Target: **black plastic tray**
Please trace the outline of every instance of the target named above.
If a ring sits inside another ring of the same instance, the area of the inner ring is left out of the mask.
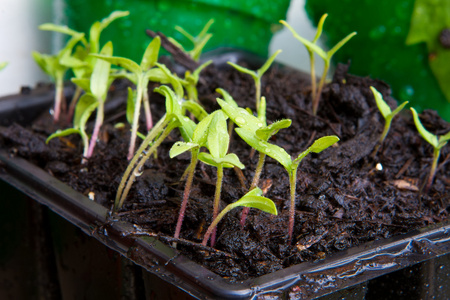
[[[151,237],[136,237],[130,233],[137,232],[132,224],[112,220],[109,216],[109,210],[70,188],[41,169],[18,157],[14,157],[0,148],[0,178],[53,211],[112,249],[127,257],[145,269],[195,297],[203,299],[254,299],[266,296],[273,297],[312,298],[330,294],[368,281],[374,278],[445,254],[450,253],[450,226],[448,222],[423,228],[402,236],[367,243],[361,246],[343,251],[319,261],[302,263],[270,274],[236,283],[232,283],[181,255],[172,248]],[[4,126],[16,121],[22,123],[31,121],[42,111],[51,107],[54,94],[46,92],[0,98],[0,124]]]

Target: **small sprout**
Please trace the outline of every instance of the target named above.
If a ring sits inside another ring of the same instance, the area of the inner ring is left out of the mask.
[[[220,110],[215,112],[215,114],[208,127],[208,131],[206,145],[210,153],[204,152],[199,153],[199,159],[206,164],[213,166],[217,168],[217,177],[214,201],[213,210],[213,219],[216,218],[219,211],[220,199],[223,177],[223,169],[236,167],[242,169],[245,167],[240,161],[237,155],[233,153],[228,153],[229,143],[230,138],[227,129],[227,125],[226,118],[223,112]],[[214,231],[211,238],[211,246],[213,247],[215,243],[215,231]]]
[[[124,68],[131,73],[121,74],[136,85],[136,94],[134,94],[133,101],[127,103],[132,106],[132,109],[127,108],[127,114],[128,116],[131,110],[133,110],[132,131],[127,159],[129,160],[133,157],[138,127],[138,125],[141,103],[144,102],[144,107],[147,123],[147,130],[151,129],[153,125],[150,109],[147,86],[150,79],[156,76],[154,75],[161,73],[152,67],[157,64],[157,60],[161,43],[160,38],[157,37],[150,42],[143,55],[140,65],[133,61],[127,58],[108,55],[97,54],[91,54],[92,56],[106,61],[110,63]]]
[[[256,108],[259,117],[259,115],[261,96],[261,79],[263,75],[269,68],[278,54],[282,52],[281,50],[277,50],[258,70],[254,71],[248,69],[231,62],[227,62],[236,69],[241,72],[249,75],[254,79],[256,92],[255,91],[256,104]]]
[[[210,226],[208,228],[204,236],[202,243],[205,247],[211,235],[215,230],[218,224],[221,220],[228,212],[237,207],[242,207],[255,208],[274,215],[278,214],[276,206],[272,200],[268,198],[262,196],[262,192],[260,188],[256,188],[246,193],[242,198],[237,201],[226,206],[214,219]]]
[[[439,136],[434,135],[427,130],[425,128],[422,124],[415,109],[411,108],[415,125],[419,133],[428,143],[432,145],[434,149],[433,152],[433,160],[427,182],[425,186],[425,192],[427,192],[431,186],[435,175],[440,154],[440,150],[445,146],[450,139],[450,130],[447,134]]]
[[[318,25],[316,35],[313,41],[309,41],[297,34],[293,28],[286,22],[282,20],[280,22],[290,30],[294,37],[300,41],[306,48],[310,57],[311,67],[311,71],[312,91],[312,107],[313,115],[317,114],[318,105],[320,100],[321,94],[325,81],[331,62],[332,56],[346,43],[356,34],[356,32],[352,32],[335,45],[332,49],[327,52],[320,48],[316,43],[322,32],[324,22],[328,14],[324,14],[321,18]],[[314,89],[316,80],[315,76],[314,57],[314,53],[320,56],[324,61],[324,70],[318,86],[316,91],[315,87]]]
[[[327,136],[317,139],[310,147],[300,154],[293,161],[290,155],[282,148],[276,145],[268,143],[268,142],[261,139],[249,130],[242,128],[234,129],[244,141],[256,150],[269,156],[278,161],[285,168],[288,173],[290,182],[290,196],[291,196],[289,224],[288,233],[289,231],[289,240],[291,241],[294,227],[295,205],[296,176],[298,167],[303,158],[308,154],[312,152],[315,153],[319,153],[339,141],[338,136]]]
[[[383,143],[387,135],[391,125],[393,118],[408,104],[408,100],[399,105],[393,112],[384,100],[381,94],[372,86],[370,88],[373,94],[378,108],[385,120],[385,124],[384,129],[380,137],[379,143],[375,149],[374,152],[375,155],[378,150],[379,146]]]
[[[72,51],[74,47],[80,40],[84,39],[84,33],[78,33],[73,35],[71,39],[67,42],[66,46],[55,55],[48,55],[39,53],[35,51],[32,54],[34,59],[41,69],[50,76],[55,83],[55,88],[54,113],[53,117],[55,122],[58,122],[61,113],[65,113],[64,86],[64,78],[65,74],[69,68],[82,67],[85,63],[78,59],[72,56]]]
[[[197,61],[199,60],[203,50],[205,46],[212,36],[212,34],[208,32],[210,28],[214,22],[214,19],[210,19],[205,25],[199,34],[195,37],[186,31],[186,30],[179,26],[175,26],[175,29],[188,39],[193,45],[193,49],[187,52],[182,45],[173,38],[169,38],[170,41],[184,52],[194,60]]]

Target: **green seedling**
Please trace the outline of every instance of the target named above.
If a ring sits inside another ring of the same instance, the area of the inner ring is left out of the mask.
[[[1,62],[0,65],[0,70],[4,69],[7,65],[9,63],[5,62]]]
[[[192,139],[195,123],[191,120],[182,114],[182,110],[180,105],[181,99],[167,86],[162,86],[154,90],[164,95],[166,99],[166,113],[155,125],[149,132],[144,140],[130,161],[129,165],[125,171],[118,189],[116,196],[114,208],[116,210],[121,208],[136,177],[140,176],[144,164],[149,158],[156,151],[159,146],[172,131],[179,126],[182,137],[187,141],[191,141]]]
[[[191,73],[190,71],[186,71],[185,75],[185,79],[181,82],[186,90],[188,95],[188,99],[197,102],[199,102],[198,97],[197,86],[199,79],[200,72],[205,68],[212,63],[212,60],[209,60],[201,65],[194,71]]]
[[[278,214],[276,206],[272,200],[268,198],[262,196],[262,192],[260,188],[255,188],[246,194],[241,198],[237,201],[228,205],[214,218],[212,223],[208,228],[204,236],[202,243],[205,247],[210,237],[215,230],[218,224],[227,213],[236,207],[240,207],[255,208],[274,215]]]
[[[81,44],[76,46],[73,55],[74,58],[84,62],[84,64],[74,66],[71,68],[76,79],[88,78],[91,76],[97,59],[88,54],[98,54],[100,50],[100,36],[103,30],[109,26],[114,21],[118,19],[129,15],[129,11],[114,11],[107,17],[99,21],[94,22],[90,28],[89,35],[89,41],[84,37],[80,40]],[[38,27],[42,30],[57,32],[68,35],[73,37],[82,33],[69,28],[68,27],[50,23],[46,23]],[[68,119],[71,120],[77,102],[82,92],[82,90],[78,85],[70,103],[68,114]]]
[[[66,46],[55,55],[47,55],[34,51],[32,55],[34,59],[43,71],[48,74],[55,83],[55,96],[53,114],[54,121],[58,123],[61,113],[65,113],[64,86],[64,76],[69,68],[76,68],[84,66],[86,64],[78,59],[72,56],[72,50],[77,43],[84,38],[84,33],[74,33],[71,39],[67,42]]]
[[[373,153],[375,154],[377,153],[379,148],[383,143],[388,133],[393,119],[408,103],[408,101],[403,102],[401,105],[399,105],[393,112],[384,100],[381,94],[372,86],[370,88],[373,94],[378,108],[385,120],[385,124],[384,129],[380,137],[379,142],[375,149]]]
[[[425,128],[422,124],[415,109],[411,108],[415,125],[419,133],[427,142],[433,146],[433,160],[429,175],[428,174],[428,179],[425,186],[425,192],[427,192],[431,186],[435,175],[440,154],[440,150],[445,146],[450,139],[450,131],[444,135],[438,136],[431,133],[427,130]]]
[[[210,19],[205,25],[199,34],[195,37],[186,31],[186,30],[179,26],[175,26],[175,30],[179,32],[190,41],[193,45],[193,49],[187,52],[184,47],[178,42],[174,39],[169,37],[169,40],[194,60],[197,61],[199,60],[203,50],[205,46],[212,36],[212,34],[208,32],[210,28],[214,22],[214,19]]]
[[[260,134],[257,138],[254,133],[244,128],[236,128],[235,130],[245,142],[258,151],[264,153],[279,162],[286,170],[288,172],[290,184],[290,203],[289,226],[288,233],[289,231],[289,240],[291,241],[294,227],[295,205],[296,178],[298,166],[304,157],[310,153],[319,153],[339,141],[338,136],[326,136],[318,139],[308,148],[294,159],[282,148],[276,145],[269,143],[261,138]]]
[[[325,83],[326,78],[331,62],[333,55],[346,43],[356,34],[356,32],[352,32],[335,45],[332,49],[327,52],[321,48],[317,45],[317,41],[321,35],[323,27],[324,22],[328,14],[324,14],[321,18],[318,25],[317,30],[315,37],[312,41],[309,41],[297,34],[295,30],[286,22],[282,20],[280,22],[290,30],[294,37],[302,43],[306,48],[310,57],[311,67],[312,95],[312,107],[313,115],[316,115],[319,103],[321,97],[321,93]],[[316,79],[315,74],[314,57],[314,53],[320,56],[324,61],[324,69],[320,80],[317,89],[315,89]]]
[[[105,61],[97,60],[90,79],[84,79],[72,80],[87,92],[83,95],[78,102],[75,110],[74,127],[52,134],[47,140],[47,142],[55,137],[66,136],[70,134],[76,133],[81,136],[84,145],[83,158],[89,158],[92,156],[96,143],[100,129],[103,123],[104,115],[104,106],[109,88],[113,80],[113,79],[110,75],[110,63]],[[87,121],[94,110],[97,110],[94,128],[90,143],[87,141],[88,137],[85,131]],[[101,51],[101,54],[106,55],[112,55],[113,48],[111,42],[107,42]]]
[[[271,65],[278,54],[282,52],[281,50],[277,50],[258,70],[254,71],[248,69],[231,62],[227,62],[236,69],[241,72],[249,75],[254,79],[255,85],[256,110],[259,112],[261,97],[261,78]]]
[[[136,85],[136,92],[132,107],[133,112],[132,131],[127,159],[129,160],[133,157],[138,127],[139,116],[142,102],[144,102],[144,109],[146,117],[148,130],[152,129],[153,123],[150,108],[147,89],[148,83],[151,79],[159,78],[161,72],[157,68],[153,68],[157,62],[161,42],[159,37],[156,37],[147,47],[143,55],[140,65],[133,61],[127,58],[92,54],[93,56],[106,61],[110,63],[124,68],[130,72],[122,76],[124,76]],[[160,81],[165,81],[162,77]]]
[[[226,117],[222,111],[217,111],[217,112],[212,119],[208,128],[207,139],[207,147],[210,153],[204,152],[199,153],[199,160],[206,164],[217,168],[217,176],[214,201],[213,210],[213,220],[217,217],[219,210],[223,177],[223,172],[224,168],[232,168],[236,167],[240,169],[246,168],[240,161],[237,155],[233,153],[228,153],[229,143],[230,137],[227,130],[227,126]],[[211,238],[211,246],[213,247],[215,243],[215,231],[214,231]]]
[[[290,127],[292,121],[288,119],[281,120],[269,125],[266,125],[265,120],[265,113],[263,122],[260,118],[255,117],[246,110],[237,106],[231,98],[226,101],[221,99],[217,99],[218,104],[220,105],[222,109],[235,124],[253,136],[254,139],[260,139],[265,142],[266,142],[281,129]],[[254,176],[251,183],[250,190],[257,187],[265,161],[266,153],[258,150],[257,148],[253,147],[255,149],[259,152],[259,157]],[[250,208],[244,208],[241,219],[241,227],[243,228]],[[263,96],[261,104],[265,112],[265,102]]]
[[[191,161],[187,169],[187,177],[183,197],[182,203],[179,214],[174,237],[179,238],[181,228],[185,213],[192,184],[194,172],[198,161],[200,148],[206,146],[207,142],[208,132],[210,125],[216,114],[221,113],[220,111],[217,111],[205,117],[196,125],[192,135],[192,139],[188,140],[185,140],[185,142],[180,141],[175,143],[170,150],[169,154],[171,158],[173,158],[187,151],[191,152]]]
[[[92,94],[83,94],[80,98],[75,109],[73,123],[73,128],[69,128],[64,130],[59,130],[52,134],[47,138],[46,143],[47,143],[54,138],[67,136],[72,134],[76,134],[80,135],[83,145],[83,158],[82,162],[85,162],[84,158],[88,158],[89,142],[89,138],[86,132],[86,125],[89,118],[98,105],[98,103],[95,98]]]

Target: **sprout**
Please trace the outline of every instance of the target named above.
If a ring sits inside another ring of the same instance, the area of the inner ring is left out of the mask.
[[[179,48],[189,56],[195,61],[198,61],[205,46],[212,36],[208,31],[213,23],[214,23],[214,19],[210,19],[205,25],[199,34],[195,37],[186,31],[186,30],[179,26],[175,26],[175,29],[188,39],[193,45],[193,49],[187,52],[182,45],[174,39],[169,37],[170,42],[171,42]]]
[[[131,105],[131,109],[127,107],[127,111],[132,109],[133,113],[132,126],[132,131],[127,159],[130,160],[134,153],[135,144],[137,133],[140,110],[142,100],[144,103],[144,107],[147,123],[147,130],[151,129],[153,125],[150,109],[147,87],[150,80],[156,78],[164,82],[164,78],[160,78],[161,72],[157,69],[152,67],[157,64],[157,60],[161,42],[159,37],[156,37],[147,47],[143,55],[140,65],[130,59],[122,57],[116,57],[108,55],[99,55],[91,54],[93,56],[124,68],[131,73],[122,74],[136,85],[136,93],[132,102],[127,102]]]
[[[252,132],[243,128],[236,128],[235,130],[244,141],[256,150],[269,156],[278,161],[286,170],[288,172],[290,184],[290,205],[289,226],[288,230],[289,234],[289,240],[291,241],[294,227],[295,205],[296,177],[298,167],[303,158],[308,154],[312,152],[315,153],[319,153],[340,140],[337,136],[327,136],[317,139],[310,147],[300,154],[293,161],[290,155],[282,148],[276,145],[271,144],[260,138],[262,137],[261,133],[257,136]]]
[[[378,151],[379,146],[383,143],[389,131],[391,125],[392,119],[408,104],[408,100],[399,105],[393,112],[384,100],[381,94],[372,86],[370,88],[373,94],[378,108],[385,120],[385,124],[384,129],[380,137],[379,143],[375,149],[374,154]]]
[[[208,228],[204,236],[202,243],[203,246],[206,246],[210,236],[216,229],[217,225],[224,216],[231,210],[237,207],[241,207],[256,208],[268,213],[275,215],[279,214],[273,201],[270,199],[262,196],[262,192],[260,188],[255,188],[246,194],[239,200],[226,206],[214,219],[210,226]]]
[[[352,32],[339,42],[330,50],[326,52],[317,45],[316,43],[322,32],[323,24],[328,14],[324,14],[321,18],[318,25],[316,34],[315,38],[311,42],[305,39],[296,33],[294,29],[286,22],[282,20],[280,22],[290,30],[294,37],[300,41],[306,48],[310,57],[311,69],[312,93],[312,107],[313,115],[317,114],[318,105],[320,100],[321,94],[325,81],[331,62],[332,56],[346,43],[356,34],[356,32]],[[324,61],[324,70],[317,89],[318,90],[314,89],[316,80],[315,76],[314,57],[314,53],[320,56]]]
[[[444,135],[438,136],[434,135],[427,130],[425,128],[422,124],[415,109],[411,108],[415,125],[419,133],[429,144],[433,146],[434,150],[433,151],[433,160],[427,182],[425,186],[425,192],[428,191],[432,184],[435,175],[440,154],[440,150],[445,146],[450,139],[450,132]]]
[[[241,72],[249,75],[254,79],[256,92],[255,91],[256,105],[256,109],[258,113],[258,118],[259,116],[260,105],[261,97],[261,79],[263,75],[268,69],[271,65],[278,54],[281,53],[281,50],[277,50],[258,70],[254,71],[248,69],[231,62],[227,62],[236,69]]]

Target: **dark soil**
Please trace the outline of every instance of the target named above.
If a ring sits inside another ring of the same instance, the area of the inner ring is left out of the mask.
[[[199,163],[180,237],[193,243],[179,242],[178,247],[183,254],[230,280],[241,280],[262,275],[305,261],[322,259],[332,253],[370,241],[390,237],[448,219],[450,197],[449,146],[443,148],[438,171],[432,187],[427,193],[420,192],[431,165],[432,149],[418,134],[409,113],[395,119],[385,142],[375,156],[371,155],[385,123],[376,106],[369,86],[375,86],[392,107],[396,106],[389,87],[381,81],[348,75],[346,65],[339,65],[333,80],[324,90],[317,117],[311,115],[309,76],[286,68],[273,66],[263,78],[263,94],[267,99],[267,120],[273,121],[288,117],[293,120],[291,127],[280,132],[270,140],[295,155],[307,148],[315,139],[327,135],[337,135],[341,138],[337,146],[306,157],[301,163],[298,174],[294,237],[291,246],[288,242],[289,183],[287,174],[283,167],[271,158],[267,158],[260,184],[266,195],[277,204],[279,215],[274,216],[252,209],[243,231],[239,227],[240,209],[232,210],[219,225],[215,248],[221,252],[204,251],[198,245],[211,221],[212,207],[215,185],[215,169]],[[127,83],[122,81],[115,84],[110,93],[110,106],[117,107],[107,117],[95,155],[85,165],[81,165],[82,146],[77,136],[55,139],[46,146],[45,138],[56,129],[49,114],[45,114],[32,125],[24,128],[16,124],[1,130],[1,142],[12,154],[25,157],[85,195],[95,195],[95,201],[111,208],[117,187],[127,163],[126,158],[130,128],[116,129],[114,124],[125,121],[124,110]],[[184,185],[179,178],[189,163],[189,156],[185,155],[172,159],[168,158],[168,151],[174,142],[181,139],[178,132],[173,132],[161,146],[157,156],[146,163],[144,172],[135,183],[122,210],[117,213],[120,218],[138,225],[142,230],[160,234],[162,240],[173,236]],[[254,109],[254,89],[252,79],[228,67],[212,65],[203,72],[199,87],[200,101],[209,112],[218,108],[215,89],[221,87],[228,91],[241,106]],[[230,150],[238,155],[246,167],[243,171],[247,187],[253,176],[258,155],[251,156],[251,149],[235,134],[231,142]],[[247,192],[232,169],[226,169],[222,195],[222,208]],[[444,134],[450,130],[450,124],[442,121],[435,112],[427,111],[421,115],[422,123],[433,133]],[[164,112],[164,99],[158,94],[151,94],[151,107],[156,121]]]

